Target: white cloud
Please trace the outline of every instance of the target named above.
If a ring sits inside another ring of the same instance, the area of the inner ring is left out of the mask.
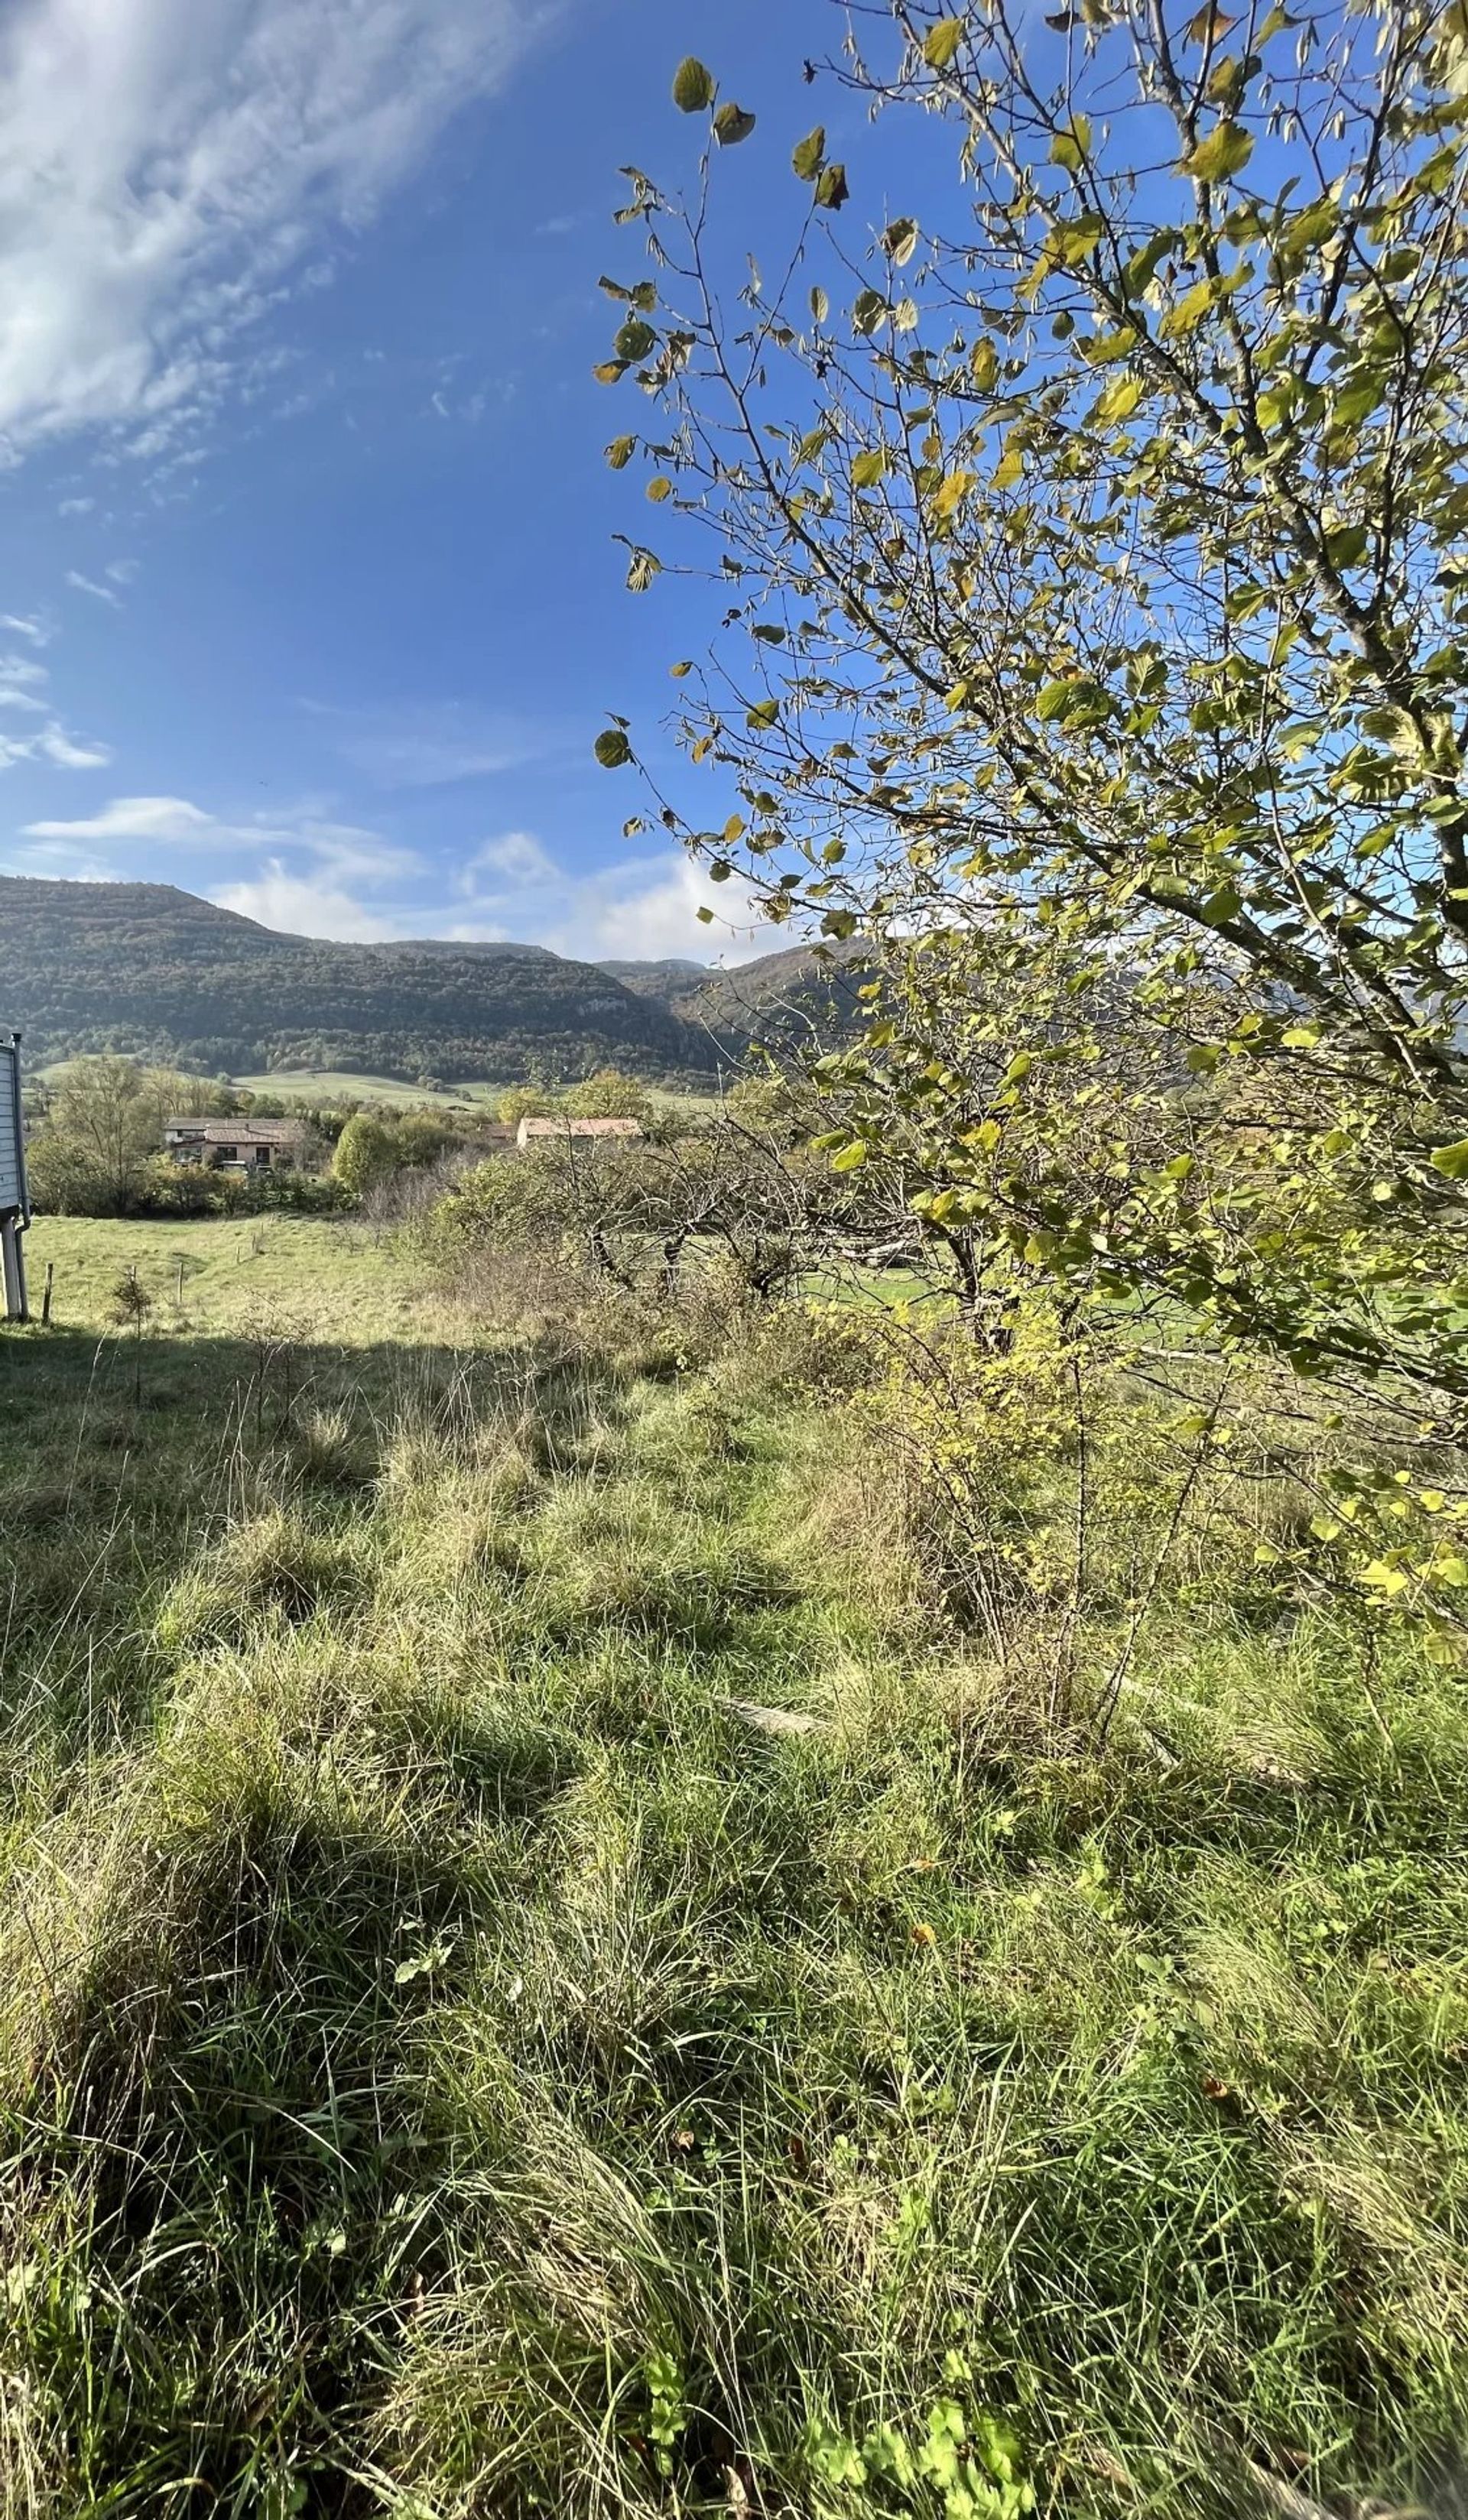
[[[50,703],[41,697],[41,689],[49,680],[46,670],[32,659],[16,654],[0,656],[0,705],[44,714]]]
[[[119,607],[120,599],[115,588],[98,582],[75,570],[67,570],[66,583],[73,589],[84,592],[114,608]]]
[[[391,843],[373,832],[305,812],[285,818],[256,816],[234,822],[214,815],[184,798],[164,795],[116,797],[99,813],[85,818],[41,821],[23,827],[26,838],[68,841],[145,842],[228,852],[258,849],[306,851],[322,871],[341,880],[375,886],[415,874],[421,865],[416,853]]]
[[[562,871],[532,834],[516,832],[485,843],[464,867],[458,890],[493,927],[458,922],[449,933],[465,938],[483,933],[542,944],[559,953],[587,960],[744,960],[773,950],[778,941],[759,920],[755,898],[735,881],[712,887],[696,860],[672,849],[575,878]],[[714,912],[712,922],[699,919],[701,905]]]
[[[208,896],[266,924],[314,935],[368,941],[423,927],[422,916],[406,922],[401,912],[370,908],[357,895],[410,878],[420,872],[420,858],[376,832],[303,811],[286,818],[256,816],[234,822],[215,815],[185,798],[163,795],[118,797],[91,816],[38,821],[23,827],[23,838],[38,846],[70,853],[99,842],[124,847],[181,847],[199,854],[263,854],[256,875],[218,886]],[[6,740],[0,737],[0,765]]]
[[[111,746],[98,742],[77,742],[60,723],[53,721],[37,736],[29,748],[33,755],[42,758],[56,766],[69,769],[86,769],[104,767],[113,759]]]
[[[98,425],[132,433],[133,452],[160,452],[215,411],[236,381],[241,334],[298,288],[324,284],[335,230],[367,224],[460,107],[498,88],[559,0],[12,0],[0,28],[0,444],[12,457],[47,438]]]
[[[29,716],[46,718],[46,723],[26,736],[0,737],[0,771],[23,761],[42,761],[61,768],[81,769],[105,766],[112,758],[111,748],[103,743],[78,742],[54,714],[54,701],[46,690],[50,675],[34,658],[12,653],[0,657],[0,709],[14,710]]]
[[[460,879],[460,888],[471,896],[481,889],[476,878],[487,872],[516,886],[558,882],[560,872],[539,841],[528,832],[514,832],[485,842],[468,862]]]
[[[456,874],[452,903],[432,898],[422,859],[379,833],[305,811],[286,817],[226,820],[182,797],[117,797],[96,815],[27,824],[22,835],[27,842],[78,853],[101,843],[119,848],[177,846],[205,856],[240,854],[254,862],[253,872],[206,888],[211,899],[270,926],[350,942],[436,936],[465,941],[516,939],[586,961],[673,958],[737,963],[770,951],[787,939],[759,922],[756,902],[736,881],[712,887],[699,864],[672,848],[581,876],[564,871],[533,833],[513,831],[485,841]],[[715,913],[711,923],[697,917],[702,904]],[[0,767],[8,740],[0,736]]]
[[[368,910],[345,890],[329,882],[292,875],[280,859],[270,860],[257,878],[218,887],[210,897],[219,904],[273,929],[341,941],[380,942],[403,931],[392,920]]]
[[[53,842],[36,842],[26,847],[14,850],[0,865],[0,872],[44,877],[60,880],[98,881],[112,879],[116,872],[110,863],[64,844]]]
[[[32,657],[13,652],[0,656],[0,708],[45,718],[47,723],[24,738],[7,737],[0,741],[0,770],[23,760],[44,761],[58,767],[69,769],[104,767],[112,758],[111,748],[103,743],[77,742],[54,714],[55,702],[46,688],[50,679],[48,670]],[[29,636],[36,626],[18,616],[0,616],[6,625]]]
[[[47,645],[52,634],[50,626],[40,615],[20,615],[5,613],[0,615],[0,628],[24,638],[37,647]]]
[[[116,799],[99,814],[84,819],[40,821],[24,827],[26,837],[67,841],[143,839],[157,841],[203,842],[216,827],[211,817],[185,800],[169,797],[132,797]]]
[[[59,504],[58,513],[62,517],[83,516],[91,512],[96,506],[94,497],[71,497],[64,500]]]

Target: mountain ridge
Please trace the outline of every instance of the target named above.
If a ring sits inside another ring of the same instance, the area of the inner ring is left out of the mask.
[[[761,958],[731,972],[675,958],[598,965],[511,940],[473,943],[430,938],[344,944],[279,931],[171,884],[0,876],[0,1005],[23,1031],[35,1063],[107,1050],[209,1073],[310,1067],[425,1080],[573,1078],[611,1063],[650,1080],[706,1082],[742,1057],[758,1026],[749,1012],[777,1000],[759,978],[767,961],[772,980],[812,960],[803,948]]]

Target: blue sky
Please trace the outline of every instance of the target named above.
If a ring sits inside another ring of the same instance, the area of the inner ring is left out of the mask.
[[[640,275],[640,245],[609,223],[628,159],[672,182],[693,170],[699,133],[668,102],[673,68],[692,49],[760,121],[721,167],[730,232],[742,246],[796,207],[788,150],[819,112],[839,152],[860,152],[859,112],[823,80],[812,102],[800,66],[841,35],[833,0],[7,0],[0,41],[0,870],[173,881],[275,924],[324,936],[512,935],[589,955],[739,954],[780,942],[698,924],[699,879],[671,846],[620,836],[637,797],[590,755],[609,709],[634,717],[641,742],[669,705],[668,662],[708,639],[717,595],[670,578],[634,600],[613,534],[641,528],[635,486],[605,470],[602,446],[636,415],[590,375],[614,329],[597,274]]]

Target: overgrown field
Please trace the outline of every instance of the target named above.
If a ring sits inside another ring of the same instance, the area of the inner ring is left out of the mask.
[[[703,1363],[670,1337],[374,1335],[372,1302],[402,1266],[368,1243],[271,1221],[269,1250],[341,1269],[244,1335],[221,1241],[179,1327],[161,1301],[136,1337],[83,1328],[0,1334],[0,2508],[8,2514],[913,2514],[1075,2516],[1461,2507],[1462,2357],[1468,2339],[1468,1715],[1460,1683],[1325,1610],[1284,1603],[1220,1521],[1180,1524],[1109,1737],[1045,1723],[1043,1674],[1064,1647],[1079,1703],[1099,1688],[1137,1592],[1133,1560],[1167,1523],[1145,1402],[1097,1425],[1092,1565],[1078,1613],[1036,1572],[1056,1550],[1057,1467],[1034,1419],[998,1412],[983,1459],[992,1542],[987,1619],[964,1621],[940,1586],[920,1500],[864,1401],[838,1373],[801,1385],[812,1331],[796,1309]],[[94,1229],[97,1286],[252,1227]]]

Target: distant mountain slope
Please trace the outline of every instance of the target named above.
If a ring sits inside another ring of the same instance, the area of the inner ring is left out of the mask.
[[[851,948],[797,946],[734,967],[708,971],[666,991],[665,1002],[676,1016],[708,1037],[770,1041],[807,1038],[812,1031],[833,1039],[850,1026],[858,1011],[856,992],[863,974]]]
[[[609,1062],[650,1078],[709,1077],[719,1064],[720,1049],[700,1023],[686,1023],[659,998],[635,993],[608,970],[532,948],[431,941],[374,945],[339,944],[280,934],[171,886],[0,878],[0,1014],[23,1027],[32,1061],[109,1049],[217,1072],[305,1066],[394,1075],[515,1079],[534,1070],[568,1078]]]
[[[670,958],[660,960],[603,960],[596,966],[639,994],[657,996],[665,1000],[709,976],[709,967],[690,960]]]

